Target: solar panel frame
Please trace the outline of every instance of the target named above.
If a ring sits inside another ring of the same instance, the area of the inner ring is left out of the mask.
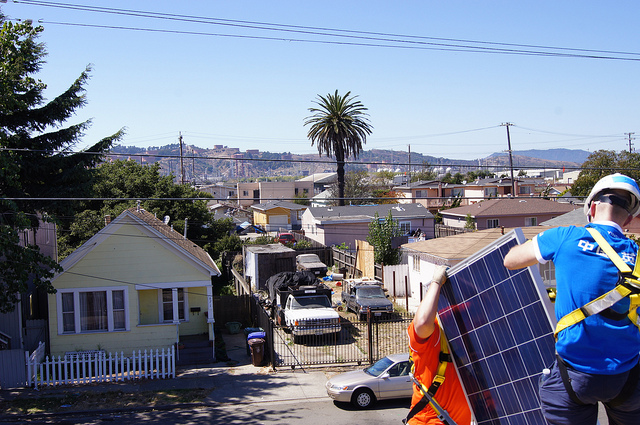
[[[536,266],[510,271],[503,266],[503,258],[512,246],[526,242],[522,230],[517,228],[448,270],[449,282],[443,285],[438,305],[438,317],[448,339],[454,363],[478,425],[518,424],[537,425],[547,423],[542,414],[538,393],[538,380],[543,369],[550,366],[555,358],[555,340],[553,336],[555,317],[552,304]]]

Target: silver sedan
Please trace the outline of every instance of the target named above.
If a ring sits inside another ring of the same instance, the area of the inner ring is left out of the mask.
[[[358,408],[368,408],[378,400],[411,397],[413,390],[412,382],[409,374],[410,370],[409,353],[386,356],[365,369],[338,374],[327,381],[326,385],[327,393],[333,400],[343,402],[350,402]]]

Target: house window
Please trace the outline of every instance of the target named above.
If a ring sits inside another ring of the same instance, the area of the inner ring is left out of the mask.
[[[499,227],[499,219],[487,219],[487,228],[495,228]]]
[[[464,189],[462,188],[455,188],[451,190],[451,196],[456,197],[460,197],[464,196]]]
[[[413,270],[416,272],[420,272],[421,260],[420,256],[418,255],[414,255],[413,258]]]
[[[421,190],[416,190],[415,195],[416,198],[420,198],[422,195],[422,194]]]
[[[497,197],[498,192],[498,188],[496,187],[491,187],[489,188],[485,188],[484,191],[484,196],[487,197]]]
[[[248,191],[243,191],[243,196],[248,196]]]
[[[71,293],[61,293],[61,306],[63,326],[63,332],[75,332],[75,324],[74,301],[74,294],[70,292]]]
[[[526,217],[525,220],[525,227],[536,226],[537,226],[537,217]]]
[[[166,322],[174,322],[174,305],[177,304],[178,314],[178,321],[185,321],[185,313],[187,306],[186,306],[184,288],[178,288],[176,292],[176,296],[174,299],[173,289],[162,289],[161,297],[162,307],[161,309],[162,315],[161,321]]]
[[[411,230],[411,222],[409,221],[401,221],[403,222],[398,222],[399,226],[400,232],[402,235],[406,235],[410,234]]]
[[[92,290],[82,289],[60,290],[57,297],[58,317],[58,330],[60,334],[100,332],[108,332],[128,330],[128,320],[127,307],[128,301],[126,288],[92,288]]]
[[[519,194],[523,195],[527,195],[531,194],[531,186],[520,186],[519,189]]]

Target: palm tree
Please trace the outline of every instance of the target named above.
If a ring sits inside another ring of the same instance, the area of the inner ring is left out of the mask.
[[[311,141],[312,147],[314,142],[318,148],[319,154],[325,153],[328,157],[335,156],[337,164],[338,187],[339,205],[344,205],[345,169],[345,158],[352,156],[356,158],[361,151],[363,143],[366,143],[366,136],[371,133],[372,127],[368,121],[366,109],[360,101],[355,100],[357,96],[351,96],[349,91],[344,96],[340,96],[337,89],[333,95],[329,93],[326,97],[318,95],[318,99],[314,102],[319,106],[308,109],[313,114],[306,118],[304,125],[311,125],[307,135]]]

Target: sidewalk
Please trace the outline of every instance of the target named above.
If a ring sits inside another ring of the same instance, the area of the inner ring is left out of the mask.
[[[251,364],[251,358],[246,352],[246,345],[244,333],[232,335],[228,334],[223,335],[227,350],[227,354],[231,361],[204,365],[196,365],[186,369],[179,370],[175,379],[149,379],[137,381],[53,387],[48,387],[37,390],[30,388],[0,390],[0,403],[6,400],[22,398],[52,397],[61,396],[66,393],[122,391],[128,393],[177,389],[190,389],[203,388],[211,391],[203,404],[212,405],[230,403],[249,403],[292,400],[328,399],[325,387],[328,376],[333,375],[322,370],[280,369],[274,371],[267,367],[256,367]],[[16,420],[15,415],[5,416]],[[0,413],[0,422],[4,415]]]

